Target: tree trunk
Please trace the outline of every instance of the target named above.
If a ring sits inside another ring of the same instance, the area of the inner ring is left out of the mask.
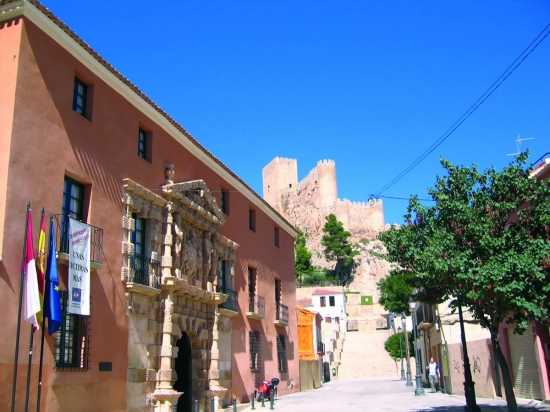
[[[503,354],[502,349],[500,345],[500,338],[498,328],[495,332],[492,327],[490,330],[491,338],[495,355],[495,360],[500,368],[501,369],[507,403],[509,412],[517,412],[517,404],[516,400],[511,376],[509,367]]]

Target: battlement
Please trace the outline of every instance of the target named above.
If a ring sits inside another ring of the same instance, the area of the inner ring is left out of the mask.
[[[335,167],[335,160],[325,159],[323,160],[318,161],[317,166],[324,166],[326,165]]]

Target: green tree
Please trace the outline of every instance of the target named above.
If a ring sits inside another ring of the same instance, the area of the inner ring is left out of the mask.
[[[400,271],[392,270],[388,276],[379,280],[377,286],[379,293],[379,303],[386,311],[393,313],[401,313],[410,314],[409,306],[409,302],[413,292],[413,288],[410,284],[411,280],[411,275],[407,273],[401,274]]]
[[[384,346],[385,349],[393,360],[397,362],[402,359],[406,359],[406,350],[405,331],[400,333],[396,333],[391,336],[385,341]],[[409,340],[409,347],[412,348],[414,347],[413,335],[412,332],[407,332]]]
[[[510,373],[500,345],[499,325],[506,320],[521,334],[526,328],[528,320],[543,322],[550,317],[550,183],[530,178],[530,169],[526,167],[527,154],[523,153],[515,161],[499,172],[492,168],[479,172],[476,166],[468,167],[454,166],[446,160],[441,161],[447,176],[437,178],[435,187],[428,190],[436,204],[423,206],[415,195],[411,198],[405,218],[407,222],[402,228],[393,228],[379,235],[387,250],[386,259],[399,265],[411,278],[411,284],[418,289],[417,300],[429,303],[439,303],[451,298],[451,307],[465,306],[482,327],[489,330],[496,360],[501,368],[509,411],[518,411]]]
[[[351,234],[344,229],[342,222],[338,221],[334,214],[331,214],[326,217],[326,222],[323,228],[325,234],[322,238],[321,244],[325,247],[324,254],[327,260],[336,262],[335,271],[344,282],[350,281],[354,264],[353,259],[360,253],[352,247],[348,240]]]
[[[305,275],[311,274],[313,268],[311,262],[312,253],[307,249],[306,244],[306,238],[303,232],[298,228],[299,233],[295,240],[295,271],[296,275],[300,280]]]

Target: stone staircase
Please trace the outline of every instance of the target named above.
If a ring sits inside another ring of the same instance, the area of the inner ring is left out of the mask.
[[[400,365],[396,365],[384,348],[384,343],[390,335],[390,330],[376,330],[372,331],[347,331],[341,354],[340,364],[338,370],[338,380],[368,379],[375,378],[400,378]]]

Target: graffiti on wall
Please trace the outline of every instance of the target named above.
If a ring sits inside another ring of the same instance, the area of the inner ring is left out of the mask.
[[[481,360],[479,356],[472,356],[471,359],[472,370],[474,374],[479,373],[481,373]],[[464,373],[464,365],[455,359],[454,361],[453,359],[453,369],[457,371],[457,373]]]

